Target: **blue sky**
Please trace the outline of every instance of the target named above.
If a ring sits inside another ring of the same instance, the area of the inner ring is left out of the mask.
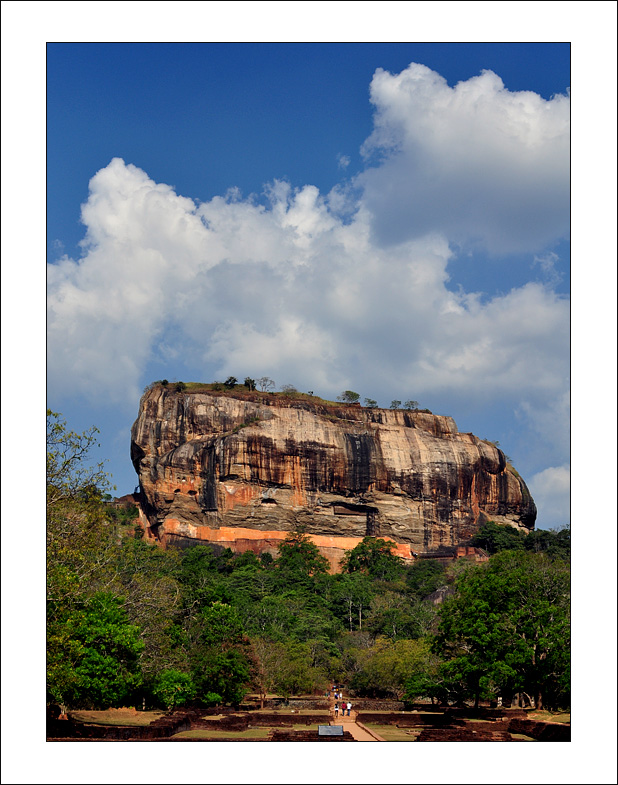
[[[94,424],[101,430],[101,447],[118,494],[132,491],[137,481],[129,457],[129,432],[143,388],[154,379],[202,380],[265,375],[333,399],[343,389],[353,389],[387,407],[391,400],[414,398],[434,412],[453,416],[461,429],[499,442],[531,487],[538,504],[540,528],[568,522],[569,146],[570,44],[65,44],[47,45],[48,404],[79,431]]]

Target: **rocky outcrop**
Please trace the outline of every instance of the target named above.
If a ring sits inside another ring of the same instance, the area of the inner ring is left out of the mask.
[[[177,390],[155,384],[141,399],[139,416],[132,428],[131,457],[139,477],[142,520],[149,535],[166,544],[196,541],[221,545],[237,550],[273,551],[289,531],[302,527],[335,566],[344,552],[368,535],[392,539],[401,557],[413,559],[413,552],[429,551],[466,541],[487,519],[529,530],[534,525],[536,509],[527,487],[497,447],[469,433],[459,433],[452,418],[421,411],[371,409],[353,405],[330,405],[316,398],[296,399],[279,394]]]

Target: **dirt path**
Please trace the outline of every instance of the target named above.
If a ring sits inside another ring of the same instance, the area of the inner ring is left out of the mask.
[[[330,698],[330,710],[331,714],[330,725],[342,725],[344,732],[349,731],[356,741],[384,741],[380,737],[377,738],[364,729],[357,724],[357,712],[351,709],[350,716],[347,716],[347,709],[344,717],[340,711],[338,717],[335,717],[335,713],[334,709],[335,703],[342,705],[342,701]]]

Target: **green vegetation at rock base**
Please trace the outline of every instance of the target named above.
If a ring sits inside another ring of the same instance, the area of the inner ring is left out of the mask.
[[[238,705],[246,693],[292,695],[326,690],[332,683],[345,684],[350,695],[413,700],[421,698],[453,702],[501,697],[506,703],[516,692],[533,696],[537,707],[556,709],[569,707],[569,532],[534,532],[526,536],[489,523],[477,533],[492,556],[487,563],[451,567],[423,560],[406,567],[392,554],[389,542],[368,537],[346,555],[343,573],[332,575],[315,545],[301,532],[291,532],[275,560],[197,545],[185,551],[163,550],[136,538],[130,515],[122,515],[110,504],[104,467],[88,465],[88,454],[96,436],[94,428],[82,434],[72,433],[58,414],[48,412],[47,510],[47,700],[75,709],[133,705],[168,709],[192,703],[206,707],[219,704]],[[449,586],[453,594],[438,608],[425,598],[441,586]]]

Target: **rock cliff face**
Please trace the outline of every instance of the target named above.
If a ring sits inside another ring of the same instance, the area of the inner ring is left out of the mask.
[[[459,433],[453,419],[418,411],[368,409],[355,405],[332,405],[265,393],[180,392],[157,385],[142,396],[139,415],[132,429],[131,457],[140,480],[142,520],[148,535],[166,544],[189,540],[221,545],[235,550],[274,551],[290,530],[302,526],[335,567],[344,552],[368,535],[392,539],[403,558],[466,541],[487,519],[525,529],[533,528],[537,510],[524,482],[506,462],[501,450],[469,433]]]

